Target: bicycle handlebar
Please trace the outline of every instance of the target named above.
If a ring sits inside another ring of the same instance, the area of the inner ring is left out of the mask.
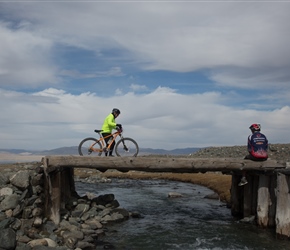
[[[123,132],[122,126],[117,126],[116,129],[119,133]]]

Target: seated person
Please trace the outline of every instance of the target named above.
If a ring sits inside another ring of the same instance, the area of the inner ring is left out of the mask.
[[[267,160],[268,156],[267,149],[268,151],[268,141],[265,135],[260,132],[261,131],[261,127],[260,124],[253,124],[249,127],[252,133],[248,138],[248,150],[249,154],[244,158],[256,161],[263,161]]]
[[[264,161],[268,159],[268,152],[267,154],[268,146],[268,141],[266,136],[260,132],[261,128],[260,124],[253,124],[248,128],[250,129],[252,133],[248,138],[248,150],[249,154],[243,159],[247,159],[255,161]],[[245,172],[243,172],[243,176],[239,185],[240,186],[244,185],[248,183],[245,176]]]

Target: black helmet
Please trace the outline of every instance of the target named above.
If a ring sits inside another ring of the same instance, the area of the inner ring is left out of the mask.
[[[119,115],[121,113],[119,109],[115,108],[112,110],[112,113],[115,113]]]

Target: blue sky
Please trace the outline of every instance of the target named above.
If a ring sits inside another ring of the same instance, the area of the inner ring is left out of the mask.
[[[49,149],[66,146],[76,146],[83,138],[94,136],[94,129],[100,128],[105,117],[116,107],[122,111],[116,122],[123,124],[125,136],[134,138],[141,147],[172,149],[190,147],[245,145],[250,132],[248,128],[252,123],[262,123],[262,131],[267,135],[270,143],[290,143],[290,70],[290,28],[290,2],[286,1],[109,1],[68,1],[0,1],[0,139],[0,148]]]

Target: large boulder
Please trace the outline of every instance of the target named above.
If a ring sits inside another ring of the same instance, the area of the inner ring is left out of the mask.
[[[10,250],[14,250],[16,246],[17,242],[16,241],[16,234],[14,230],[10,228],[5,228],[7,229],[1,229],[0,238],[0,249]]]
[[[18,204],[20,199],[19,195],[15,194],[11,194],[13,195],[9,195],[4,198],[5,199],[1,201],[0,206],[0,211],[4,211],[9,209],[13,209],[17,207]]]
[[[14,174],[10,179],[10,183],[20,189],[23,190],[27,189],[30,184],[30,175],[29,171],[25,170],[21,171],[19,171]]]

